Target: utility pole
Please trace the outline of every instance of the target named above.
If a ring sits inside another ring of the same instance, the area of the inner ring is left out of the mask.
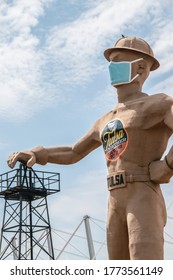
[[[84,219],[86,233],[88,246],[89,254],[91,260],[96,260],[94,246],[92,237],[90,225],[89,220],[90,217],[87,215],[83,217],[83,221]]]

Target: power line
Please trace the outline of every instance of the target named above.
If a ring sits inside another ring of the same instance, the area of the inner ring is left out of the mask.
[[[68,232],[53,228],[52,227],[52,231],[56,233],[57,232],[64,233],[62,234],[70,235],[71,237],[72,233],[70,232]],[[76,237],[80,239],[86,240],[88,239],[84,236],[79,235],[75,234],[74,233],[74,237]],[[94,244],[95,243],[102,244],[102,242],[97,240],[95,240],[93,239]]]

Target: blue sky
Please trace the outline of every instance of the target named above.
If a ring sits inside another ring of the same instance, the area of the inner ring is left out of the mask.
[[[69,145],[74,143],[88,131],[97,118],[112,108],[116,102],[116,92],[110,85],[108,73],[108,63],[104,58],[103,53],[106,48],[113,46],[115,42],[122,35],[140,37],[148,41],[161,65],[159,69],[151,74],[143,89],[147,93],[151,94],[163,92],[173,97],[173,81],[172,77],[173,65],[173,8],[171,0],[148,1],[144,0],[135,1],[101,0],[86,1],[74,0],[32,0],[28,1],[18,0],[2,0],[0,4],[0,84],[1,91],[0,114],[0,163],[1,173],[9,171],[6,161],[9,154],[13,152],[32,148],[38,145],[48,146]],[[73,231],[85,214],[98,219],[106,220],[107,201],[106,178],[107,173],[104,156],[101,147],[79,163],[69,166],[48,165],[44,167],[35,166],[36,169],[61,173],[61,193],[50,198],[50,211],[53,227],[67,231]],[[168,208],[168,216],[173,216],[173,209],[170,205],[173,199],[172,183],[163,186],[163,191]],[[165,254],[167,259],[173,259],[172,245],[165,243]],[[170,236],[173,227],[169,218],[166,230]],[[172,238],[167,236],[167,241],[172,242]],[[173,142],[171,138],[169,148]],[[3,199],[0,206],[3,208]]]

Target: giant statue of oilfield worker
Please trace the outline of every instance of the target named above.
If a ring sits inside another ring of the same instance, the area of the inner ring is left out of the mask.
[[[107,224],[107,239],[108,255],[109,259],[118,260],[140,260],[163,259],[163,249],[164,245],[163,232],[166,221],[166,211],[165,204],[160,187],[160,183],[168,183],[173,173],[173,148],[171,148],[167,155],[163,158],[163,156],[173,129],[173,99],[167,95],[162,93],[155,94],[150,96],[142,91],[142,87],[150,72],[156,70],[159,66],[159,62],[154,56],[153,52],[149,44],[144,40],[134,37],[123,37],[117,41],[114,47],[107,49],[104,53],[105,58],[109,61],[109,69],[111,85],[116,88],[116,92],[118,97],[118,103],[107,113],[97,120],[93,126],[77,143],[72,146],[45,147],[39,146],[28,151],[16,152],[10,155],[8,160],[8,164],[12,169],[18,161],[24,161],[30,167],[37,163],[43,165],[48,163],[63,164],[72,164],[77,162],[102,145],[106,159],[108,171],[107,181],[109,194],[109,198]]]

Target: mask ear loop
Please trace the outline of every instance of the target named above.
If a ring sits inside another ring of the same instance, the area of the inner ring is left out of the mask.
[[[131,61],[131,64],[135,63],[135,62],[143,60],[143,58],[141,58]]]
[[[131,80],[129,83],[130,83],[136,79],[139,75],[140,74],[136,74]]]
[[[138,58],[140,59],[137,59],[133,61],[131,61],[131,63],[130,72],[132,72],[132,64],[137,62],[143,60],[143,58]],[[135,80],[139,75],[140,74],[136,74],[131,80],[129,78],[130,82],[129,83]],[[130,77],[131,77],[131,76],[130,75]]]

